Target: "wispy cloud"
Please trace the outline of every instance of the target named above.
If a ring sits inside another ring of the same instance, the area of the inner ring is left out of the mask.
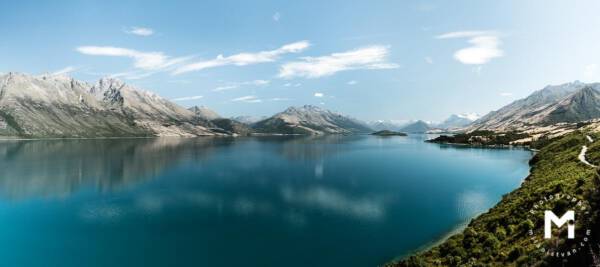
[[[339,53],[334,53],[330,55],[318,57],[305,57],[300,61],[285,63],[280,67],[279,77],[284,78],[302,77],[309,78],[315,78],[332,75],[341,71],[361,69],[391,69],[400,67],[396,64],[387,62],[387,58],[389,54],[389,48],[386,46],[378,46],[376,45]]]
[[[505,97],[508,97],[513,96],[513,93],[509,92],[502,92],[498,95]]]
[[[199,95],[195,96],[190,96],[182,97],[171,99],[173,101],[184,101],[195,100],[203,98],[203,96]]]
[[[154,30],[150,28],[140,27],[132,27],[125,29],[124,32],[130,34],[141,36],[150,36],[154,34]]]
[[[347,84],[350,85],[356,85],[358,82],[355,80],[350,80],[352,81],[348,81]]]
[[[314,97],[320,98],[324,97],[324,94],[319,92],[315,92],[314,95]]]
[[[301,86],[301,83],[286,83],[285,82],[284,87],[297,87]]]
[[[275,50],[262,51],[254,53],[241,53],[229,56],[218,55],[215,59],[210,60],[200,61],[182,66],[175,69],[172,73],[174,75],[216,67],[231,65],[238,66],[242,66],[276,61],[281,55],[289,53],[298,53],[308,48],[311,44],[307,41],[301,41],[293,43],[287,44]]]
[[[224,91],[238,88],[244,86],[248,85],[255,86],[262,86],[267,85],[271,82],[268,80],[255,80],[251,81],[241,82],[232,83],[214,88],[212,91]]]
[[[237,102],[254,103],[258,103],[262,102],[262,100],[253,95],[249,95],[247,96],[240,97],[236,98],[230,100],[233,102]]]
[[[55,75],[65,75],[73,72],[77,70],[77,68],[72,66],[68,66],[64,68],[53,72],[50,74]]]
[[[156,70],[163,70],[181,63],[189,59],[189,57],[183,57],[173,58],[168,56],[161,52],[143,52],[131,49],[108,46],[83,46],[75,48],[77,51],[85,55],[100,56],[125,57],[130,58],[134,60],[134,67],[140,69],[149,71]]]
[[[277,13],[273,14],[272,19],[276,22],[278,22],[281,18],[281,14],[279,12],[275,12]]]
[[[499,47],[501,43],[500,38],[498,33],[490,31],[459,31],[455,32],[451,32],[440,35],[435,38],[440,39],[468,38],[469,47],[463,48],[454,53],[454,58],[464,64],[470,64],[479,65],[484,64],[495,58],[501,57],[505,54]]]
[[[273,98],[267,99],[269,101],[289,101],[293,99],[289,98],[284,98],[277,97]]]
[[[428,56],[424,58],[425,62],[429,64],[433,64],[434,62],[432,58]]]

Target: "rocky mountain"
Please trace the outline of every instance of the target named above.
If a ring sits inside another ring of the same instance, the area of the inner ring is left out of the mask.
[[[500,131],[521,130],[533,127],[542,126],[563,122],[570,123],[593,119],[600,118],[600,84],[596,83],[588,84],[577,81],[555,86],[548,86],[531,94],[531,95],[523,99],[518,100],[496,111],[491,112],[476,121],[465,129],[469,131],[483,129]]]
[[[191,111],[195,114],[195,115],[206,120],[213,120],[217,119],[222,118],[218,113],[204,106],[194,106],[187,109]]]
[[[103,78],[93,85],[64,76],[45,75],[35,76],[17,73],[8,73],[0,77],[0,135],[5,136],[36,137],[109,137],[132,136],[187,136],[214,135],[219,133],[210,130],[211,124],[199,118],[192,112],[169,101],[153,93],[136,88],[115,79]]]
[[[291,107],[267,119],[255,123],[253,127],[257,132],[264,133],[295,134],[309,134],[313,135],[328,134],[340,134],[367,133],[373,130],[362,122],[335,112],[330,111],[316,106],[308,105],[298,107]]]
[[[400,128],[401,133],[402,132],[409,133],[424,133],[433,129],[435,129],[425,122],[425,121],[419,120],[418,121],[411,123]]]
[[[450,116],[445,120],[443,122],[436,125],[437,128],[446,129],[453,129],[462,128],[470,124],[479,118],[480,117],[476,114],[453,114]]]
[[[268,118],[267,116],[236,116],[231,118],[231,119],[245,124],[252,124],[262,120],[264,120]]]
[[[371,121],[367,123],[369,127],[376,131],[389,130],[396,131],[398,130],[409,123],[408,121],[392,120],[377,120],[375,121]]]

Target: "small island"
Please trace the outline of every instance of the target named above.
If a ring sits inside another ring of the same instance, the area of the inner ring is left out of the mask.
[[[380,131],[376,131],[378,132],[371,133],[371,135],[382,136],[407,136],[407,134],[402,132],[393,131],[389,130],[382,130]]]

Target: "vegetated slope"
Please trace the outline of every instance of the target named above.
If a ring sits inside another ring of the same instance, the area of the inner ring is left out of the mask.
[[[400,261],[389,263],[388,266],[562,266],[589,266],[593,259],[588,248],[575,256],[568,257],[568,261],[547,255],[540,250],[528,234],[529,229],[543,229],[544,221],[543,216],[529,216],[529,212],[535,204],[546,196],[557,193],[567,194],[576,198],[585,200],[591,204],[591,213],[587,214],[578,213],[576,223],[579,238],[585,229],[599,229],[598,216],[600,209],[599,195],[600,181],[596,170],[580,162],[577,158],[582,146],[588,143],[583,132],[577,131],[555,140],[544,146],[531,160],[531,173],[518,189],[504,196],[498,204],[487,212],[472,220],[462,232],[449,238],[439,245]],[[576,240],[566,241],[564,231],[547,241],[538,235],[535,239],[544,245],[562,249],[570,248]],[[590,145],[587,158],[594,163],[600,161],[600,141]],[[595,254],[599,254],[597,244],[600,239],[597,230],[589,237]],[[567,205],[560,201],[554,208],[565,209]],[[557,210],[556,214],[564,214]],[[594,135],[595,140],[600,135]],[[562,236],[560,241],[556,236]]]

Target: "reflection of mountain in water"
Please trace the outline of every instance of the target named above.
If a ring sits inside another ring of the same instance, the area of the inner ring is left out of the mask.
[[[208,156],[214,147],[231,143],[231,139],[225,138],[210,138],[169,138],[147,139],[112,139],[78,140],[16,141],[9,141],[0,143],[0,197],[19,199],[34,196],[65,196],[76,191],[83,186],[94,186],[102,191],[110,191],[131,184],[151,179],[159,175],[167,168],[182,160],[188,159],[193,160]]]
[[[313,136],[291,137],[285,140],[279,148],[281,155],[290,160],[299,160],[303,161],[310,160],[324,160],[324,158],[340,153],[349,148],[350,147],[342,144],[344,144],[356,141],[365,138],[364,136],[353,136],[331,135],[326,135],[322,136]]]

